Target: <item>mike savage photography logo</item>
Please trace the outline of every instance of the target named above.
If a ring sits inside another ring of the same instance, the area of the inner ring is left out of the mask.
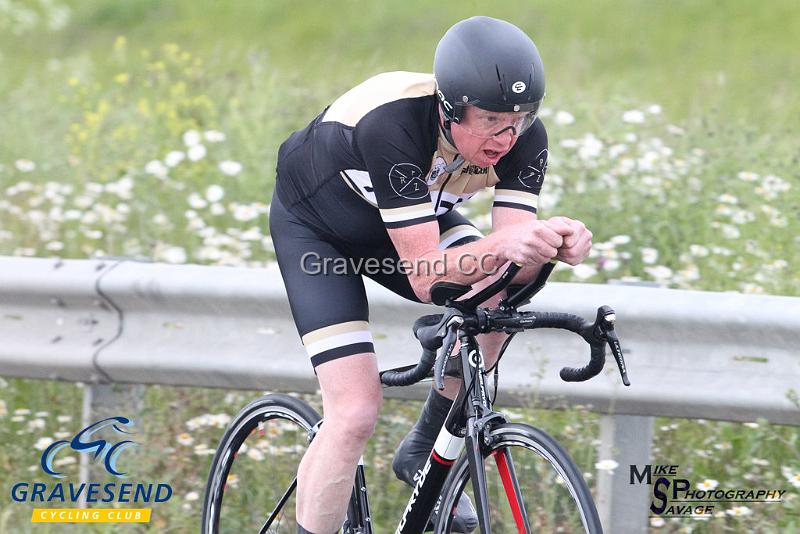
[[[679,518],[698,518],[702,519],[744,514],[750,505],[768,505],[782,502],[787,490],[776,488],[754,487],[720,488],[717,481],[706,479],[699,482],[681,476],[679,465],[646,464],[641,466],[629,464],[629,485],[646,484],[652,487],[652,499],[650,509],[650,519]]]
[[[54,480],[48,483],[21,481],[12,486],[10,494],[12,501],[23,504],[49,504],[47,508],[34,507],[32,514],[32,522],[128,522],[145,523],[150,521],[152,508],[131,508],[127,507],[109,508],[86,508],[82,506],[100,503],[107,505],[165,503],[172,497],[173,489],[168,483],[122,482],[130,477],[124,468],[126,456],[122,454],[141,445],[132,439],[135,435],[133,421],[123,416],[114,416],[93,423],[79,431],[70,439],[62,439],[49,444],[42,453],[39,464],[43,472]],[[63,458],[70,454],[86,455],[89,461],[102,466],[104,471],[115,478],[116,482],[62,481],[67,476],[62,472],[57,470],[58,458]]]

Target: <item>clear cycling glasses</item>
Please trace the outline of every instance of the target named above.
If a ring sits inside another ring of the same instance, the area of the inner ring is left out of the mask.
[[[500,135],[509,130],[515,137],[523,134],[535,121],[537,112],[492,112],[471,106],[464,114],[460,126],[473,136],[486,139]]]

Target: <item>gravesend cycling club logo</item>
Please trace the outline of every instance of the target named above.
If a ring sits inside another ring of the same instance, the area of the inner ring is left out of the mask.
[[[96,422],[82,430],[70,440],[60,440],[53,443],[44,450],[40,462],[41,466],[45,473],[57,478],[64,478],[63,474],[54,470],[53,465],[54,458],[59,451],[68,446],[73,450],[82,453],[93,453],[92,460],[102,460],[106,471],[117,477],[124,477],[126,473],[118,471],[116,465],[119,456],[126,448],[137,445],[134,441],[126,439],[113,444],[103,439],[92,439],[92,435],[107,427],[111,427],[119,434],[131,434],[131,432],[122,428],[132,428],[133,424],[128,418],[116,416]]]
[[[646,464],[642,466],[630,464],[629,485],[642,484],[652,485],[653,498],[650,507],[651,517],[669,518],[692,517],[690,518],[706,517],[710,518],[722,515],[736,515],[742,508],[744,504],[781,503],[786,490],[774,488],[718,488],[716,481],[705,480],[698,483],[679,476],[679,465],[666,465]]]
[[[14,484],[11,489],[11,500],[17,503],[31,504],[44,503],[59,505],[91,505],[95,503],[162,503],[171,499],[173,491],[170,484],[162,482],[112,482],[102,483],[83,480],[76,482],[62,482],[68,475],[58,470],[59,460],[70,454],[88,457],[91,462],[101,465],[106,473],[118,479],[129,479],[128,471],[123,467],[131,454],[122,454],[126,451],[137,448],[140,444],[132,439],[135,434],[133,421],[124,416],[114,416],[94,422],[76,433],[71,439],[55,441],[47,446],[41,456],[39,463],[43,472],[59,482],[48,483],[21,481]],[[149,522],[152,510],[148,508],[83,508],[50,507],[33,509],[32,522]]]

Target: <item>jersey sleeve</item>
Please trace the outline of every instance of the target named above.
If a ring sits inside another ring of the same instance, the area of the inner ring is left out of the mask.
[[[355,144],[365,163],[371,180],[381,217],[387,228],[399,228],[436,220],[426,179],[431,163],[432,151],[424,146],[425,140],[423,135],[415,134],[415,128],[396,119],[398,113],[387,113],[392,110],[379,108],[363,118],[355,129],[354,136]]]
[[[538,199],[543,183],[547,167],[548,151],[548,143],[546,131],[541,121],[537,119],[533,126],[518,139],[512,150],[495,165],[495,170],[500,181],[495,185],[495,193],[493,207],[507,207],[537,213]]]

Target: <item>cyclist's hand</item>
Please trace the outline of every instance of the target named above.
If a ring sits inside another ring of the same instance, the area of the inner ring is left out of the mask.
[[[504,251],[506,259],[521,265],[529,265],[533,264],[540,265],[547,263],[558,254],[558,249],[563,246],[563,239],[558,229],[554,229],[552,225],[544,221],[533,220],[526,223],[514,224],[503,229],[505,247]],[[566,227],[562,227],[561,231],[566,231]]]
[[[549,219],[545,221],[552,229],[560,234],[563,238],[563,244],[558,249],[556,259],[571,265],[578,265],[588,256],[592,246],[592,239],[593,235],[581,221],[570,219],[566,217],[558,216]]]

